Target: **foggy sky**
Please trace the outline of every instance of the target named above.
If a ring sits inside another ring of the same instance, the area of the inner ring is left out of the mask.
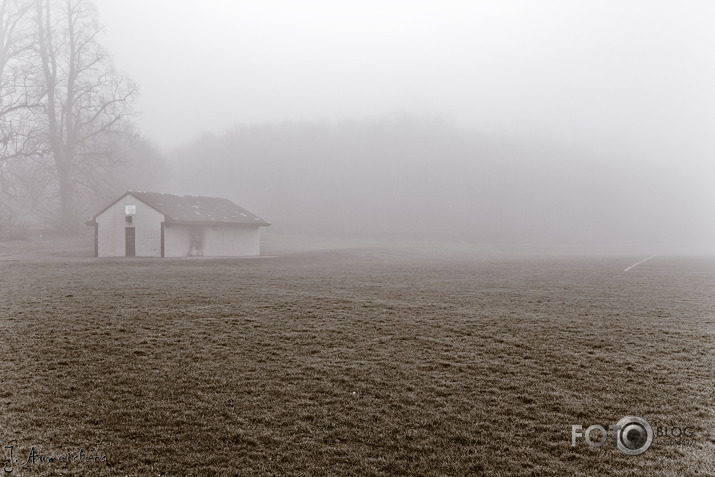
[[[177,193],[224,195],[252,207],[288,228],[308,223],[297,211],[309,211],[329,226],[324,232],[349,231],[340,217],[366,213],[365,220],[351,225],[367,230],[406,231],[424,219],[420,216],[398,228],[391,216],[407,217],[416,205],[442,215],[442,229],[455,231],[454,223],[465,223],[463,235],[491,241],[501,229],[503,236],[533,241],[549,235],[555,240],[621,240],[699,243],[712,251],[715,220],[715,55],[715,2],[707,1],[368,1],[269,1],[97,0],[100,20],[107,27],[103,41],[119,68],[140,85],[140,132],[168,152]],[[410,144],[373,142],[368,157],[361,153],[360,128],[381,125],[389,137],[391,119],[401,117],[437,118],[468,134],[487,135],[458,154],[448,139],[423,131],[433,144],[429,157],[435,164],[422,167],[413,183],[403,183],[413,166],[399,155],[420,142],[418,129],[403,139]],[[323,126],[347,120],[362,121],[356,129],[344,129],[345,143],[331,145],[334,130]],[[376,185],[383,164],[390,179],[372,192],[375,203],[366,208],[367,189]],[[364,179],[352,188],[342,182],[345,174]],[[344,168],[324,174],[329,161]],[[287,121],[302,122],[304,127],[279,126]],[[430,173],[439,180],[423,188]],[[305,135],[291,143],[280,138]],[[275,171],[294,171],[282,179]],[[304,176],[306,168],[322,173]]]
[[[437,115],[471,129],[533,135],[561,143],[581,145],[610,155],[635,156],[658,162],[680,161],[712,173],[711,159],[715,153],[715,27],[715,2],[703,1],[400,1],[270,1],[97,0],[101,21],[106,27],[105,45],[115,58],[116,66],[141,85],[140,122],[144,133],[164,148],[185,144],[203,132],[222,132],[235,125],[287,120],[361,118],[404,112]]]

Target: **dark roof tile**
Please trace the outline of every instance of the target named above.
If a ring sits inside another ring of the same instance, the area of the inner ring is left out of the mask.
[[[197,196],[181,196],[172,194],[136,191],[128,191],[127,194],[131,194],[166,216],[167,222],[232,224],[271,225],[254,214],[227,199],[221,198]]]

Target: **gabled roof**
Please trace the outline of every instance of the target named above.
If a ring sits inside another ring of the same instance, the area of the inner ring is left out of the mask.
[[[182,196],[171,194],[136,191],[129,191],[118,199],[95,215],[87,224],[93,225],[97,216],[102,213],[123,197],[129,194],[135,197],[164,215],[166,223],[211,224],[232,224],[266,226],[271,224],[227,199],[210,197],[194,196]]]

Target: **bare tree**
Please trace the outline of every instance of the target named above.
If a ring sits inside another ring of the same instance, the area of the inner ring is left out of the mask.
[[[33,49],[35,37],[31,22],[32,0],[3,0],[0,4],[0,163],[18,157],[30,157],[37,153],[40,145],[37,139],[37,124],[35,115],[39,109],[43,93],[41,87],[36,80],[37,69],[33,67]]]
[[[44,128],[45,140],[56,170],[60,202],[60,219],[63,228],[70,229],[76,224],[75,199],[80,190],[92,187],[93,177],[119,159],[114,137],[133,134],[132,120],[132,101],[136,93],[136,85],[114,70],[111,59],[97,40],[101,29],[98,24],[94,7],[88,0],[35,0],[36,44],[41,66],[44,91]]]

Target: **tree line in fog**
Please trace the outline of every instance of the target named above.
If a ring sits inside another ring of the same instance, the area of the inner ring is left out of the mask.
[[[327,122],[292,122],[238,126],[220,135],[205,134],[177,149],[162,151],[138,131],[133,122],[137,86],[114,68],[110,54],[100,45],[101,29],[91,0],[2,0],[0,7],[0,237],[25,236],[31,227],[77,231],[91,214],[127,189],[227,197],[273,222],[272,231],[350,237],[495,242],[604,243],[682,243],[699,236],[704,241],[715,240],[703,193],[707,185],[702,178],[683,177],[688,172],[637,160],[624,151],[614,158],[534,138],[466,131],[449,122],[433,118],[406,116]]]
[[[238,127],[222,135],[204,135],[192,143],[171,153],[170,187],[175,191],[229,197],[273,222],[273,231],[340,236],[382,237],[400,239],[497,242],[600,243],[680,243],[713,231],[704,231],[692,204],[705,206],[699,190],[683,186],[693,180],[680,180],[675,169],[617,157],[606,158],[576,148],[503,134],[482,134],[466,131],[446,121],[408,116],[359,121],[329,122],[298,122]]]

